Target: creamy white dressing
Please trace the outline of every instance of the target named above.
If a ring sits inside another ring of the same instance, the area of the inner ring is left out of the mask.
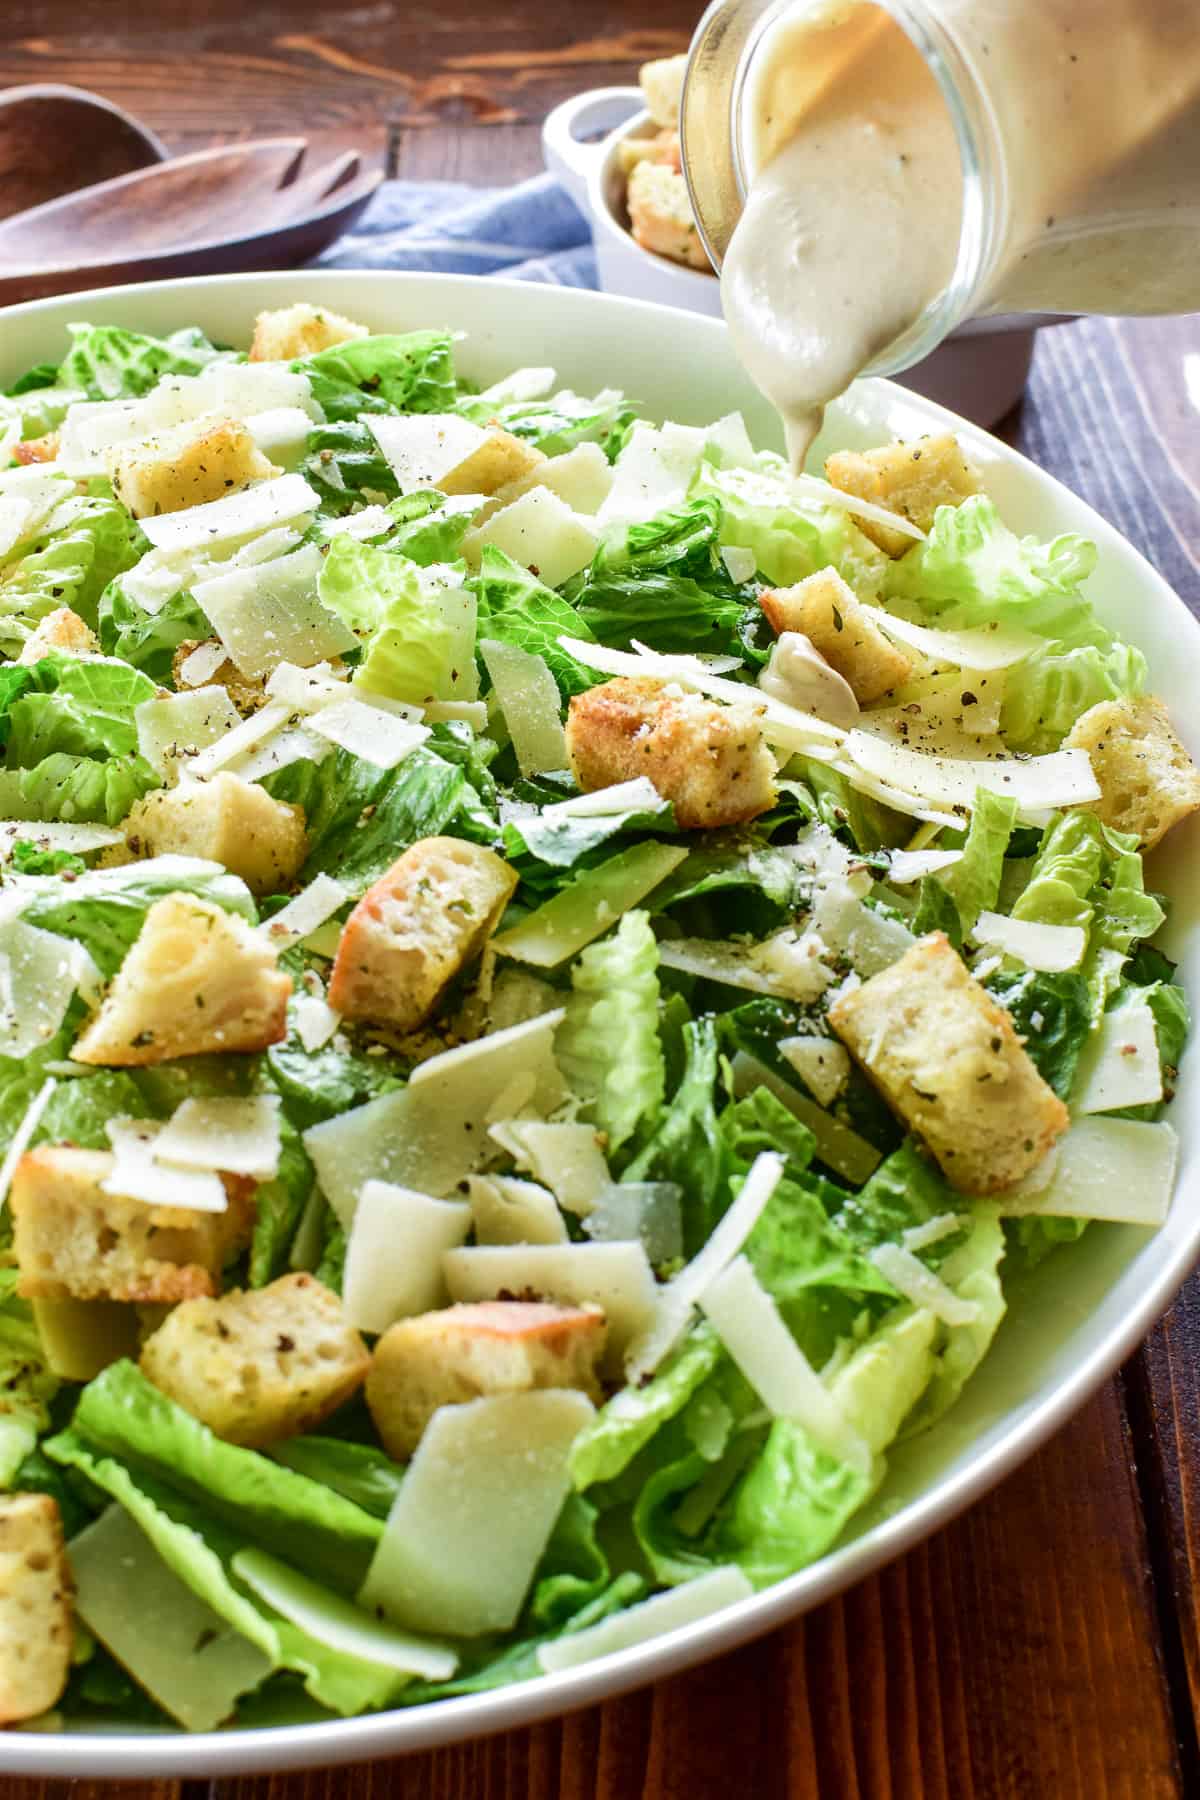
[[[743,107],[749,192],[722,266],[723,304],[741,361],[783,418],[794,468],[800,469],[827,403],[915,324],[951,283],[962,233],[963,175],[956,130],[939,84],[910,38],[882,7],[853,0],[794,8],[768,35],[749,69]],[[1200,22],[1192,0],[938,0],[923,11],[947,33],[991,115],[1003,178],[989,199],[996,217],[1001,187],[1008,197],[993,254],[973,297],[974,311],[1170,312],[1200,305]]]

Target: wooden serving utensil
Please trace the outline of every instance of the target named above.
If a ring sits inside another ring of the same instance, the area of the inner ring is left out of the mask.
[[[22,85],[0,91],[0,220],[86,185],[105,181],[166,160],[168,152],[156,136],[114,103],[81,89],[59,84]]]
[[[0,304],[74,290],[182,275],[299,265],[344,230],[363,209],[382,177],[382,169],[364,170],[355,151],[309,168],[307,139],[295,136],[199,151],[86,187],[0,220]]]

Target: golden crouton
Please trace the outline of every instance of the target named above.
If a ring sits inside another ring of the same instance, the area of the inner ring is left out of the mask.
[[[1200,772],[1172,727],[1164,704],[1152,696],[1100,703],[1085,712],[1075,723],[1065,740],[1065,746],[1087,750],[1102,797],[1086,806],[1109,827],[1137,836],[1143,849],[1153,848],[1173,826],[1200,808]]]
[[[219,1291],[221,1271],[232,1252],[248,1241],[253,1220],[255,1183],[248,1178],[229,1175],[222,1178],[230,1204],[224,1212],[210,1213],[187,1207],[158,1206],[106,1192],[101,1183],[112,1177],[116,1161],[111,1153],[61,1145],[42,1145],[22,1155],[14,1174],[11,1193],[15,1253],[20,1272],[18,1291],[24,1298],[172,1302]]]
[[[698,270],[711,271],[711,264],[695,223],[685,179],[681,173],[665,164],[642,160],[630,172],[627,188],[627,204],[633,238],[643,248]]]
[[[450,980],[484,948],[517,884],[517,873],[492,851],[456,838],[436,837],[421,840],[404,853],[356,905],[343,927],[326,997],[331,1007],[348,1018],[365,1019],[409,1032],[425,1022]]]
[[[701,829],[747,822],[775,804],[775,765],[752,704],[725,706],[645,677],[616,677],[571,699],[566,725],[567,747],[575,777],[582,790],[593,791],[641,776],[649,777],[661,795],[673,803],[677,824],[684,829]]]
[[[294,1273],[253,1291],[233,1290],[220,1299],[198,1298],[178,1306],[144,1345],[139,1366],[151,1382],[225,1441],[255,1449],[314,1428],[350,1398],[362,1383],[372,1360],[359,1334],[344,1323],[340,1298],[308,1273]]]
[[[260,785],[247,782],[226,770],[209,780],[151,791],[136,804],[122,825],[131,851],[138,858],[174,853],[204,858],[221,864],[231,873],[240,877],[255,894],[276,894],[293,882],[308,852],[303,810],[270,797]]]
[[[909,442],[900,442],[864,452],[836,452],[826,460],[825,473],[830,483],[842,491],[871,502],[912,521],[924,531],[931,527],[939,505],[956,505],[982,490],[979,475],[950,432]],[[868,519],[858,518],[859,528],[890,556],[897,557],[913,546],[913,538]]]
[[[888,639],[863,610],[854,592],[831,565],[788,588],[765,592],[760,597],[761,607],[777,636],[787,632],[802,634],[825,660],[847,682],[860,706],[869,706],[906,680],[912,661]]]
[[[241,918],[204,899],[183,892],[166,895],[148,910],[141,932],[124,959],[98,1011],[70,1052],[76,1061],[109,1066],[139,1066],[207,1052],[262,1050],[286,1037],[286,1012],[292,984],[290,977],[276,970],[276,952],[267,940]]]
[[[257,316],[249,361],[290,361],[313,355],[342,342],[370,335],[368,329],[327,308],[320,308],[301,302],[286,308],[264,311]]]
[[[19,464],[27,466],[49,463],[57,459],[60,443],[60,433],[56,430],[36,438],[21,441],[12,446],[12,458]]]
[[[454,495],[477,494],[489,495],[533,473],[546,459],[545,454],[535,446],[497,426],[488,427],[484,440],[455,466],[438,477],[437,486],[444,493]]]
[[[660,129],[653,136],[625,137],[617,144],[617,162],[621,170],[628,175],[638,163],[645,161],[663,164],[678,171],[682,169],[680,136],[677,129]]]
[[[206,674],[204,682],[190,682],[183,680],[181,672],[189,656],[204,643],[217,643],[216,639],[204,640],[186,640],[179,645],[173,655],[171,679],[176,691],[186,691],[198,685],[217,685],[225,689],[234,705],[243,716],[249,716],[266,704],[265,677],[249,677],[242,674],[231,660],[225,658],[211,674]]]
[[[66,1684],[73,1653],[72,1605],[73,1589],[58,1506],[52,1497],[39,1493],[16,1493],[0,1496],[0,1726],[36,1717],[55,1706]]]
[[[99,654],[101,648],[98,640],[82,618],[68,607],[61,607],[46,615],[38,624],[23,646],[17,661],[25,666],[35,664],[48,654],[59,652],[82,656]]]
[[[643,64],[639,71],[639,82],[649,115],[660,127],[677,128],[684,81],[688,59],[685,52],[671,57],[651,60]]]
[[[935,932],[919,940],[901,959],[838,999],[828,1013],[829,1023],[905,1124],[923,1138],[952,1186],[969,1195],[1001,1192],[1029,1174],[1069,1125],[1069,1113],[1029,1058],[1007,1012],[972,977],[944,934]]]
[[[242,421],[207,419],[175,426],[151,438],[107,451],[104,456],[115,494],[136,518],[169,513],[212,501],[280,472],[259,450],[247,426]]]
[[[432,1415],[439,1407],[467,1402],[485,1396],[547,1388],[577,1388],[598,1403],[602,1399],[595,1368],[606,1344],[607,1324],[600,1307],[496,1300],[460,1305],[401,1320],[390,1327],[377,1343],[366,1385],[366,1400],[381,1439],[390,1456],[405,1461],[412,1455]]]

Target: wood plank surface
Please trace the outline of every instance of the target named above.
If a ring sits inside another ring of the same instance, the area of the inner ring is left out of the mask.
[[[894,1567],[789,1629],[685,1676],[556,1722],[393,1764],[244,1781],[125,1784],[5,1782],[6,1800],[332,1800],[343,1795],[432,1800],[1006,1800],[1192,1800],[1200,1791],[1193,1706],[1200,1705],[1200,1637],[1194,1605],[1200,1548],[1200,1284],[1194,1280],[1147,1348],[1058,1438],[979,1506]],[[140,14],[102,0],[7,0],[0,43],[0,83],[57,80],[90,86],[133,109],[176,150],[303,129],[329,149],[352,145],[383,156],[390,134],[404,176],[504,183],[540,167],[539,123],[548,107],[582,87],[631,81],[639,59],[683,47],[698,8],[694,0],[660,0],[649,16],[610,0],[587,6],[373,3],[333,9],[305,0],[251,7],[228,0],[165,0]],[[1200,323],[1195,320],[1070,325],[1041,338],[1028,405],[1005,433],[1145,546],[1194,608],[1200,608]]]

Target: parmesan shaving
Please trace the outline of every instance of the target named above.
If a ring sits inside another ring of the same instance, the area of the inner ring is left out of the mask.
[[[348,695],[320,708],[311,716],[308,728],[314,733],[362,760],[382,769],[394,768],[431,735],[427,726],[410,722],[352,696]]]
[[[980,914],[970,934],[976,943],[997,949],[1022,962],[1030,969],[1050,973],[1064,972],[1078,967],[1086,950],[1087,934],[1083,927],[1054,925],[1032,920],[1022,920],[988,911]]]
[[[225,647],[218,641],[200,643],[180,664],[178,675],[180,683],[187,688],[203,687],[226,659]]]
[[[104,1192],[154,1206],[223,1213],[229,1203],[223,1183],[213,1170],[186,1169],[162,1164],[156,1158],[157,1142],[165,1127],[146,1120],[119,1118],[107,1121],[105,1128],[114,1153],[114,1164],[111,1174],[99,1183]]]
[[[182,1101],[153,1144],[154,1161],[186,1169],[220,1171],[254,1177],[258,1181],[272,1180],[278,1171],[281,1150],[278,1096],[257,1095],[248,1097],[189,1098]]]
[[[284,950],[307,938],[344,906],[351,897],[350,891],[328,874],[319,873],[306,887],[259,928],[262,935],[267,938],[276,950]]]
[[[15,1170],[28,1148],[57,1085],[55,1079],[46,1079],[28,1107],[10,1142],[0,1167],[0,1211],[4,1206]]]
[[[901,1295],[917,1306],[927,1308],[949,1326],[962,1326],[975,1323],[981,1310],[976,1302],[962,1300],[909,1249],[895,1243],[884,1243],[870,1252],[870,1261]]]
[[[616,1613],[592,1626],[542,1643],[536,1655],[543,1672],[554,1673],[632,1648],[689,1625],[751,1597],[755,1589],[741,1569],[731,1565],[718,1568]]]
[[[951,663],[965,670],[988,673],[1012,667],[1043,647],[1047,640],[1033,633],[997,624],[980,629],[950,630],[936,629],[918,625],[875,606],[863,604],[863,612],[890,638],[916,650],[937,664]],[[894,529],[896,515],[884,514]]]
[[[223,498],[167,514],[146,517],[138,522],[155,550],[205,549],[309,517],[319,509],[319,496],[299,474],[289,474],[259,482]]]
[[[856,767],[932,805],[971,809],[979,787],[1015,798],[1023,815],[1044,814],[1046,810],[1090,802],[1101,797],[1086,750],[1067,749],[1040,756],[972,760],[922,754],[859,730],[852,730],[844,741],[849,761]]]

